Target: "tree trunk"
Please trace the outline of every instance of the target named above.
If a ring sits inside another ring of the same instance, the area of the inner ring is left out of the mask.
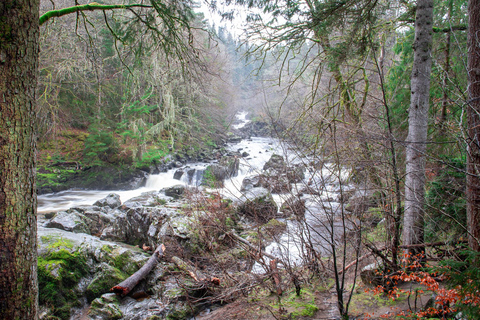
[[[1,0],[0,5],[0,175],[0,319],[36,319],[38,306],[36,241],[35,141],[34,133],[35,113],[35,92],[37,79],[39,23],[39,0]]]
[[[467,218],[469,234],[469,245],[472,250],[480,251],[479,238],[480,240],[480,143],[479,139],[480,131],[480,42],[478,35],[480,32],[480,0],[470,0],[468,6],[469,21],[468,28],[468,79],[469,83],[468,90],[468,106],[467,113],[468,121],[467,162]]]
[[[425,158],[427,134],[431,64],[431,55],[433,15],[433,0],[418,0],[417,5],[415,27],[414,58],[413,67],[411,77],[411,100],[408,119],[409,127],[406,148],[406,169],[405,192],[405,204],[403,234],[403,243],[407,245],[423,243],[424,235],[425,172]]]

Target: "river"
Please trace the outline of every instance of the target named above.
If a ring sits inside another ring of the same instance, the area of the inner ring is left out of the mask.
[[[236,143],[230,143],[225,147],[230,151],[247,152],[248,156],[241,158],[238,175],[226,181],[224,188],[214,190],[232,199],[239,198],[242,194],[240,188],[245,177],[261,173],[265,164],[273,154],[283,155],[289,165],[303,163],[306,169],[304,180],[292,186],[292,193],[274,194],[273,196],[279,207],[289,197],[296,194],[305,200],[306,212],[304,222],[299,222],[294,219],[279,219],[286,222],[287,229],[279,239],[266,247],[265,251],[293,264],[301,264],[305,254],[305,239],[309,239],[319,252],[323,255],[330,255],[332,234],[335,242],[343,236],[345,230],[351,227],[351,223],[344,225],[344,220],[338,219],[341,206],[338,200],[341,191],[346,191],[352,188],[351,184],[343,184],[340,191],[340,181],[344,182],[348,180],[349,170],[340,170],[332,164],[312,165],[315,161],[296,153],[294,149],[274,138],[252,137]],[[187,174],[183,175],[181,180],[174,179],[174,172],[180,168],[172,169],[163,173],[150,175],[147,179],[145,187],[130,191],[118,190],[101,191],[97,190],[70,190],[38,196],[38,212],[42,213],[65,210],[72,207],[82,205],[89,205],[111,193],[119,194],[122,201],[138,196],[145,192],[154,191],[180,184],[196,187],[201,183],[201,173],[210,163],[190,163],[181,169],[187,170],[195,169],[196,173],[189,181]],[[237,124],[234,128],[240,128],[248,122],[245,112],[237,114]],[[262,265],[256,264],[252,271],[260,273],[264,271]],[[316,191],[312,194],[302,192],[307,187]]]

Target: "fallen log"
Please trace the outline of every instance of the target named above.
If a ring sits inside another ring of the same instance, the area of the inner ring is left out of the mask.
[[[373,253],[374,252],[370,252],[366,254],[353,261],[341,270],[339,272],[340,276],[343,272],[345,272],[350,268],[355,265],[359,263],[363,260],[372,255]]]
[[[157,247],[157,248],[147,262],[136,272],[128,278],[119,284],[111,288],[110,291],[113,292],[122,297],[126,296],[137,284],[147,276],[150,272],[159,262],[165,251],[165,246],[162,244]]]

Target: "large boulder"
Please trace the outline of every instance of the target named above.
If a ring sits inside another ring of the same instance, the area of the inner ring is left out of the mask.
[[[204,172],[202,184],[209,187],[216,187],[216,188],[224,186],[224,181],[237,175],[238,175],[239,165],[240,158],[236,156],[225,156],[227,157],[222,157],[218,164],[213,164],[208,166]]]
[[[275,154],[273,154],[270,159],[266,162],[263,168],[263,170],[268,170],[270,169],[279,172],[285,172],[287,167],[286,163],[283,156]]]
[[[184,194],[185,190],[185,186],[180,184],[164,189],[164,191],[165,195],[171,197],[175,199],[178,199]]]
[[[82,215],[75,211],[68,212],[66,211],[58,211],[52,219],[44,223],[44,227],[49,228],[54,228],[67,231],[78,233],[89,233],[89,229],[87,225],[84,220],[85,220]]]
[[[245,191],[260,187],[268,189],[271,193],[282,193],[291,191],[291,185],[286,175],[270,175],[260,174],[258,175],[250,176],[245,178],[242,182],[241,189],[242,192]]]
[[[305,178],[305,167],[302,165],[296,165],[292,167],[287,167],[286,172],[287,177],[289,182],[292,183],[298,183],[304,180]]]
[[[115,219],[110,226],[104,229],[101,235],[101,239],[105,239],[123,242],[136,245],[137,244],[149,243],[153,242],[150,234],[152,234],[151,225],[154,224],[161,224],[167,216],[170,209],[162,207],[146,207],[135,201],[127,201],[121,208],[117,208],[113,213]]]
[[[263,188],[253,188],[245,193],[238,201],[238,205],[237,210],[239,214],[244,216],[258,223],[266,223],[271,219],[277,217],[278,208],[275,202],[270,193],[267,189]]]
[[[177,169],[174,174],[173,179],[180,180],[182,179],[180,178],[184,175],[185,171],[182,169]]]
[[[74,233],[56,229],[47,229],[39,226],[37,234],[38,238],[38,264],[39,298],[40,303],[45,309],[45,318],[56,317],[63,319],[69,319],[73,308],[82,308],[81,301],[91,301],[103,294],[108,292],[114,282],[129,276],[145,264],[149,256],[139,249],[124,244],[120,245],[112,242],[102,241],[92,235]],[[122,275],[114,280],[111,279],[115,275]]]
[[[120,195],[113,193],[111,193],[104,198],[97,201],[93,204],[94,206],[103,207],[108,207],[113,209],[121,205]]]

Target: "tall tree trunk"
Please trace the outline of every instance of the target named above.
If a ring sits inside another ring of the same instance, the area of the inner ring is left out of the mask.
[[[450,59],[451,37],[451,31],[446,33],[445,56],[445,66],[444,64],[445,73],[442,81],[443,91],[442,107],[439,126],[440,125],[442,131],[445,132],[445,125],[447,118],[447,109],[449,102],[449,94],[448,87],[450,68]],[[448,1],[447,23],[451,26],[451,19],[453,8],[453,0]]]
[[[403,243],[407,245],[423,243],[424,235],[425,174],[425,159],[428,120],[429,96],[431,68],[431,57],[433,14],[433,0],[417,0],[415,27],[414,59],[411,77],[411,100],[408,119],[409,127],[406,146],[406,169],[405,192],[405,204],[403,234]]]
[[[467,168],[467,218],[469,234],[469,245],[472,250],[480,251],[480,246],[479,242],[480,236],[480,138],[480,55],[480,0],[470,0],[468,6],[469,21],[468,28],[468,79],[469,83],[468,90],[468,107],[467,111],[468,123]]]
[[[39,23],[39,0],[1,0],[0,5],[0,203],[0,319],[36,319],[38,306],[37,294],[36,223],[35,150],[34,124],[35,120],[35,91],[37,78]]]

